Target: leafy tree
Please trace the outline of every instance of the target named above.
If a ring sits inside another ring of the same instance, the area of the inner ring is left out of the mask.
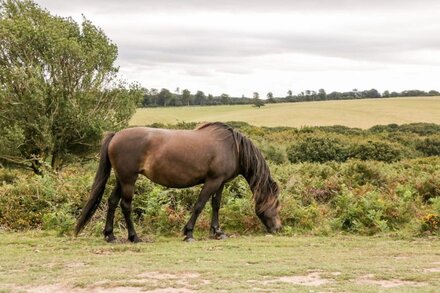
[[[254,92],[253,95],[253,105],[256,107],[260,108],[260,107],[265,105],[264,101],[263,101],[259,98],[259,94],[258,92]]]
[[[191,93],[188,89],[184,89],[182,92],[182,101],[183,105],[187,105],[188,106],[190,105],[191,97]]]
[[[325,100],[327,95],[324,89],[319,89],[318,92],[318,99],[321,100]]]
[[[272,92],[268,92],[267,95],[267,102],[270,103],[275,103],[274,97]]]
[[[209,105],[213,105],[214,103],[214,98],[212,94],[208,94],[207,99],[207,104]]]
[[[172,100],[173,96],[173,95],[168,89],[162,88],[160,92],[158,94],[158,104],[163,106],[166,107],[168,103]]]
[[[375,89],[372,89],[364,91],[364,96],[368,98],[381,98],[381,94]]]
[[[142,96],[142,92],[136,83],[128,86],[117,80],[116,74],[118,70],[114,65],[117,55],[117,47],[107,37],[103,31],[84,18],[81,24],[76,23],[73,19],[54,16],[31,1],[5,0],[0,2],[0,160],[4,163],[14,163],[32,168],[37,173],[41,173],[45,162],[50,162],[51,168],[58,169],[74,155],[83,155],[98,145],[103,131],[119,129],[126,126]]]
[[[261,108],[259,107],[265,106],[265,102],[263,100],[259,99],[254,99],[254,103],[253,103],[255,107]]]
[[[204,93],[202,92],[204,91],[197,91],[197,93],[195,95],[194,99],[195,104],[200,105],[204,105],[206,102],[206,97]]]
[[[226,94],[222,94],[220,97],[221,103],[226,105],[230,103],[230,96]]]

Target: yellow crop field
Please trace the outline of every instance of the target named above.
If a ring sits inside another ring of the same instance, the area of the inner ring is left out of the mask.
[[[243,121],[258,126],[289,126],[293,127],[312,126],[344,125],[351,127],[368,128],[374,125],[395,123],[402,124],[416,122],[428,122],[440,124],[440,97],[407,97],[403,98],[373,99],[332,101],[268,104],[260,109],[250,105],[192,106],[188,107],[144,108],[138,109],[131,121],[130,125],[144,125],[151,124],[156,122],[174,124],[181,121],[190,122],[217,121]]]

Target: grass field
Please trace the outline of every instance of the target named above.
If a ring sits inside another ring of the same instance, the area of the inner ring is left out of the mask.
[[[223,241],[205,239],[189,244],[175,238],[157,238],[148,243],[134,244],[127,243],[107,244],[101,239],[89,236],[80,238],[58,237],[40,232],[4,233],[0,234],[0,292],[189,292],[200,291],[247,292],[256,290],[264,292],[376,292],[388,288],[390,292],[435,292],[440,286],[440,242],[436,239],[419,238],[403,240],[379,237],[344,236],[324,237],[309,236],[287,237],[277,236],[273,237],[261,236],[229,238]]]
[[[416,97],[412,98],[371,99],[359,100],[331,101],[273,104],[269,104],[259,109],[250,105],[226,106],[206,106],[157,108],[139,109],[131,120],[131,125],[145,125],[157,122],[174,124],[180,121],[191,122],[214,121],[244,121],[257,126],[289,126],[293,127],[310,126],[343,125],[353,127],[368,128],[374,125],[395,123],[400,124],[415,122],[423,122],[440,123],[440,97]]]

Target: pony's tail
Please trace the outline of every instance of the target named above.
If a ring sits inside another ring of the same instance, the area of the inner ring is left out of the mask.
[[[102,198],[108,178],[109,178],[112,166],[108,157],[108,146],[115,133],[108,133],[104,139],[101,148],[100,153],[100,157],[99,166],[95,176],[90,195],[86,203],[76,224],[75,231],[75,237],[79,234],[87,223],[88,223],[95,212]]]

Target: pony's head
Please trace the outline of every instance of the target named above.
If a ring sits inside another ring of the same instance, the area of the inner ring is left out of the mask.
[[[279,191],[278,186],[276,182],[271,180],[269,189],[266,191],[270,193],[263,197],[266,200],[259,202],[257,202],[256,207],[256,213],[259,218],[269,233],[274,233],[279,231],[282,227],[280,218],[279,213],[281,207],[280,202],[278,198]]]
[[[280,204],[278,197],[279,193],[279,188],[277,183],[271,177],[269,168],[260,150],[254,145],[252,141],[237,131],[227,126],[222,126],[231,132],[236,148],[240,172],[248,182],[253,193],[253,197],[255,204],[255,210],[257,215],[264,225],[269,233],[274,233],[281,229],[281,221],[279,216]]]

